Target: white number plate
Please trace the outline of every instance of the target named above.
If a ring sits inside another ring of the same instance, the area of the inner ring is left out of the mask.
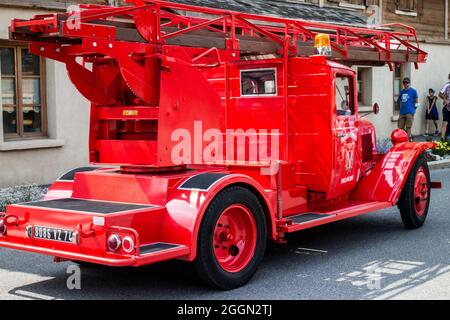
[[[33,229],[33,236],[34,238],[50,240],[64,242],[68,242],[73,243],[74,241],[73,234],[74,232],[70,230],[59,229],[55,228],[44,227],[38,226],[34,226]]]

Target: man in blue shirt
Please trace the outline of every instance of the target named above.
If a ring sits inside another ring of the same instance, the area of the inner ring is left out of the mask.
[[[405,130],[410,138],[411,140],[411,129],[413,125],[414,119],[414,115],[415,115],[418,102],[418,95],[416,90],[411,87],[411,82],[409,78],[404,78],[403,83],[404,89],[400,91],[399,101],[398,102],[400,105],[400,113],[398,121],[398,128]]]

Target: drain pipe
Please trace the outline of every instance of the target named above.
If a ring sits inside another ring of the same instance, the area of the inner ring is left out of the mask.
[[[445,40],[449,40],[449,0],[445,0],[445,23],[444,21],[445,29],[445,34],[444,36]]]
[[[383,24],[383,0],[379,0],[379,21],[378,21],[380,25]],[[449,0],[445,0],[447,1]]]

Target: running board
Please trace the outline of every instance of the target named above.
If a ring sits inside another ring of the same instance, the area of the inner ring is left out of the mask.
[[[140,246],[140,256],[142,256],[154,253],[160,252],[165,250],[176,249],[184,246],[181,245],[165,243],[161,242],[157,242],[159,243],[154,243]]]
[[[305,214],[298,215],[290,218],[291,221],[292,219],[292,223],[301,224],[307,223],[311,221],[327,218],[331,215],[326,214],[316,213],[303,213]]]
[[[140,266],[148,264],[171,259],[178,258],[188,255],[190,252],[189,246],[178,244],[173,244],[161,242],[148,244],[139,246],[139,255],[135,266]]]
[[[392,207],[392,203],[388,202],[380,202],[376,201],[372,202],[350,201],[345,204],[342,204],[338,206],[334,206],[331,210],[323,210],[323,212],[310,212],[288,217],[278,221],[279,231],[282,232],[288,233],[306,229],[325,224],[368,213]]]

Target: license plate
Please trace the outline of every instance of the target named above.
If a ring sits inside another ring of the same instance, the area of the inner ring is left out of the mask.
[[[62,229],[45,227],[38,226],[34,226],[33,229],[33,237],[39,239],[51,240],[56,241],[73,243],[74,241],[74,232],[70,230],[66,230]]]

